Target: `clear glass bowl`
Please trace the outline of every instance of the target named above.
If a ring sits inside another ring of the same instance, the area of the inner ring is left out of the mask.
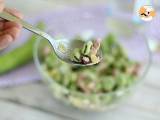
[[[140,82],[144,77],[148,70],[151,63],[151,58],[150,51],[148,46],[146,37],[139,31],[137,26],[132,22],[131,17],[126,14],[120,14],[123,16],[119,16],[119,14],[109,15],[106,14],[105,7],[95,7],[91,8],[84,8],[83,10],[77,8],[64,10],[59,13],[56,13],[58,18],[65,18],[60,20],[55,17],[49,19],[52,21],[52,25],[50,22],[50,27],[56,29],[48,29],[49,33],[53,36],[57,36],[62,35],[67,38],[71,38],[76,35],[83,33],[85,33],[86,36],[92,33],[96,37],[103,37],[110,32],[112,32],[116,35],[119,42],[125,49],[128,55],[131,60],[135,60],[141,63],[140,73],[138,79],[129,87],[112,92],[109,92],[101,94],[86,94],[76,91],[71,91],[55,81],[44,69],[42,66],[42,61],[40,58],[42,54],[41,49],[45,44],[50,44],[45,40],[40,38],[36,43],[34,51],[34,57],[35,63],[43,78],[51,90],[54,97],[72,106],[85,110],[93,110],[97,111],[102,110],[109,109],[125,100],[129,93],[135,89],[136,84]],[[127,19],[125,18],[127,15]],[[59,26],[59,28],[55,28]]]

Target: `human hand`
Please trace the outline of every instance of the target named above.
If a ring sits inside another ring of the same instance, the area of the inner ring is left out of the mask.
[[[16,39],[19,35],[21,31],[22,26],[19,24],[12,22],[1,19],[0,20],[0,50],[5,48]],[[4,0],[0,0],[0,12],[5,11],[17,17],[22,19],[22,14],[16,10],[14,9],[9,9],[4,7]]]

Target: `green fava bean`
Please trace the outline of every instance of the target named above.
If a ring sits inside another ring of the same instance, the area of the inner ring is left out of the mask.
[[[95,94],[96,93],[100,93],[102,89],[102,86],[100,82],[98,83],[96,83],[96,85],[94,89]]]
[[[77,86],[75,86],[75,83],[71,83],[69,87],[70,90],[75,91],[77,90]]]
[[[111,91],[115,86],[115,81],[113,77],[103,77],[102,80],[102,85],[104,90],[107,91]]]
[[[99,58],[95,55],[93,54],[92,53],[90,57],[93,64],[94,63],[98,63],[99,62]]]
[[[63,85],[65,86],[69,86],[69,85],[71,81],[70,80],[70,76],[67,75],[69,74],[63,76]]]
[[[93,44],[90,40],[89,42],[88,42],[85,44],[84,44],[83,48],[81,52],[83,53],[81,54],[88,55],[89,55],[90,52]]]
[[[106,63],[110,64],[114,62],[115,60],[115,58],[114,57],[109,55],[105,55],[104,58],[103,58]]]
[[[55,79],[53,80],[60,81],[61,79],[61,75],[58,70],[53,69],[54,70],[52,70],[48,73]]]
[[[50,55],[46,57],[45,62],[48,68],[51,69],[56,66],[56,65],[54,61],[53,63],[54,57],[51,53]]]
[[[119,59],[115,64],[116,67],[121,70],[122,68],[126,66],[127,62],[123,59]]]
[[[120,74],[117,79],[118,88],[123,88],[125,87],[129,84],[129,80],[130,81],[128,76],[124,74]]]
[[[108,104],[112,102],[113,96],[114,95],[110,94],[108,95],[99,97],[101,98],[101,102]]]
[[[80,62],[80,56],[81,58],[80,50],[77,48],[76,48],[71,56],[71,60],[76,62]]]

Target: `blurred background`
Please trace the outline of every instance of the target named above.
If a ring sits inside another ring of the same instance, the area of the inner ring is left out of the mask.
[[[18,62],[11,70],[7,71],[8,68],[0,69],[5,71],[3,74],[0,74],[0,107],[1,105],[0,116],[0,120],[83,120],[102,120],[106,119],[117,120],[125,120],[129,119],[134,120],[160,120],[160,83],[158,82],[160,78],[160,49],[159,24],[160,18],[159,14],[160,4],[159,0],[148,0],[148,2],[155,7],[157,14],[153,21],[146,23],[138,21],[134,21],[136,4],[139,4],[138,0],[123,0],[123,2],[119,0],[47,0],[5,0],[6,6],[12,8],[16,8],[24,14],[24,19],[30,23],[36,26],[39,21],[43,21],[46,25],[46,31],[51,29],[54,33],[54,34],[70,36],[77,34],[85,28],[86,36],[97,31],[97,36],[103,36],[111,31],[117,34],[118,37],[125,36],[128,38],[136,38],[139,34],[146,37],[140,42],[137,38],[134,43],[130,42],[130,45],[133,45],[133,50],[129,49],[128,45],[128,50],[136,52],[131,52],[135,58],[142,58],[145,65],[145,71],[148,71],[143,81],[135,88],[132,96],[126,99],[126,101],[120,106],[113,109],[101,112],[93,112],[78,109],[64,104],[54,99],[52,93],[48,88],[48,86],[41,81],[43,79],[43,75],[38,72],[32,58],[34,49],[34,43],[31,42],[26,45],[26,41],[30,41],[33,37],[31,33],[26,30],[22,30],[22,33],[19,39],[12,45],[3,51],[0,52],[0,63],[3,56],[7,54],[8,59],[13,57],[11,52],[17,48],[21,47],[19,50],[29,45],[31,49],[26,52],[29,53],[28,57],[23,58],[29,60],[24,62],[19,68]],[[1,62],[0,67],[5,67]],[[147,44],[149,47],[150,52],[148,51]],[[147,42],[146,46],[145,40]],[[5,58],[2,62],[6,60]]]

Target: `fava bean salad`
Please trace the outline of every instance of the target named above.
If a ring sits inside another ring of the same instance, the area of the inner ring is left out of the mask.
[[[85,43],[82,49],[75,49],[71,58],[74,62],[81,62],[85,63],[92,62],[98,63],[97,65],[82,67],[84,66],[73,66],[58,60],[52,51],[51,46],[43,46],[42,50],[42,54],[41,58],[43,62],[42,66],[45,71],[52,79],[55,82],[70,92],[66,93],[67,95],[62,96],[60,92],[55,93],[57,97],[66,97],[70,103],[76,106],[81,108],[85,106],[92,107],[102,107],[103,103],[107,104],[116,98],[112,96],[101,97],[97,94],[105,94],[121,90],[128,87],[134,83],[137,79],[140,67],[139,63],[130,59],[126,53],[125,49],[123,48],[115,38],[115,35],[109,34],[102,40],[101,45],[97,39],[93,39],[94,42],[89,41],[87,42],[80,37],[74,37],[74,41]],[[96,55],[100,45],[103,53],[103,58],[98,64],[99,58]],[[71,93],[75,93],[87,95],[94,95],[94,97],[82,97],[71,94]]]
[[[85,64],[96,64],[100,62],[100,56],[98,56],[98,52],[100,48],[100,42],[99,40],[95,40],[93,41],[89,41],[85,43],[84,44],[82,48],[75,48],[72,54],[71,55],[71,61],[76,62],[74,63]]]

